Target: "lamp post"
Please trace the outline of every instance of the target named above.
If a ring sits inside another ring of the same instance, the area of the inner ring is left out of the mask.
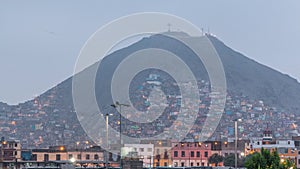
[[[127,107],[131,106],[127,104],[118,103],[120,102],[116,101],[116,103],[111,105],[111,107],[115,108],[119,107],[119,112],[120,128],[120,132],[119,130],[120,136],[120,168],[122,168],[122,154],[121,156],[122,150],[122,126],[121,128],[122,124],[121,122],[122,114],[122,106]]]
[[[108,139],[109,141],[108,137],[109,139],[109,134],[108,129],[109,119],[108,118],[110,117],[108,116],[113,114],[109,114],[107,112],[106,117],[106,150],[107,148],[106,153],[106,169],[108,169],[108,155],[109,157],[108,150],[109,146]]]
[[[239,119],[235,119],[234,121],[235,129],[235,168],[237,168],[237,162],[238,158],[237,151],[238,137],[238,129],[237,131],[238,125],[238,120],[240,122],[243,120]]]

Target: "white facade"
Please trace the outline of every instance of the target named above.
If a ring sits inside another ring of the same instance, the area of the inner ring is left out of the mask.
[[[295,148],[295,145],[293,140],[276,140],[275,144],[263,144],[263,141],[261,140],[253,140],[250,143],[250,147],[251,145],[252,149],[258,149],[262,148],[267,149],[271,149],[278,148],[276,149],[285,148]]]
[[[153,167],[154,159],[154,144],[125,144],[123,149],[122,150],[122,158],[125,157],[136,157],[136,156],[141,159],[143,159],[143,166],[146,167]]]

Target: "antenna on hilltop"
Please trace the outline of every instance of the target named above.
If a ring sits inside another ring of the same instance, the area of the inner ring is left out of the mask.
[[[167,24],[168,28],[168,32],[171,32],[171,26],[173,26],[169,23]]]

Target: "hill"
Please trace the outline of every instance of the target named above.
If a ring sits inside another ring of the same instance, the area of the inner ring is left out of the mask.
[[[294,79],[273,69],[263,65],[233,50],[214,36],[206,35],[217,51],[223,64],[226,76],[228,93],[224,116],[217,131],[213,137],[222,136],[226,137],[231,136],[230,129],[232,119],[243,117],[248,120],[243,127],[245,136],[254,136],[260,135],[261,129],[267,126],[265,122],[275,129],[282,128],[282,130],[277,130],[276,136],[281,137],[285,136],[290,123],[299,123],[300,119],[296,118],[300,105],[300,84]],[[84,145],[84,141],[89,139],[80,125],[77,118],[73,104],[72,93],[72,77],[66,80],[34,99],[15,106],[11,106],[1,103],[0,104],[1,121],[0,125],[2,134],[7,137],[21,140],[24,147],[47,147],[48,145],[67,144],[76,146],[76,142],[80,141]],[[112,99],[110,94],[110,90],[106,90],[110,83],[115,69],[122,60],[127,56],[139,50],[150,48],[158,48],[170,51],[180,57],[194,72],[196,78],[200,81],[202,102],[200,112],[204,114],[207,112],[210,103],[209,92],[209,80],[206,69],[201,62],[199,63],[195,54],[188,47],[177,41],[169,37],[162,35],[153,35],[153,36],[145,38],[125,48],[116,51],[104,58],[100,72],[106,72],[102,75],[97,74],[95,82],[96,86],[95,92],[98,103],[101,108],[112,103]],[[149,97],[151,85],[144,86],[144,96],[135,93],[141,86],[150,73],[160,74],[161,83],[167,85],[174,82],[170,76],[156,70],[146,70],[135,77],[135,81],[131,86],[130,91],[133,96],[131,101],[139,102],[144,101],[141,97]],[[166,91],[170,96],[178,93],[174,92],[176,86],[162,86],[162,90]],[[89,75],[90,72],[96,69],[97,64],[93,64],[77,75]],[[201,125],[203,121],[202,117],[199,117],[193,131],[201,130]],[[143,102],[138,108],[144,111],[147,107],[147,103]],[[187,137],[196,139],[198,133],[194,132]],[[83,103],[87,108],[91,102],[87,100]],[[175,106],[172,112],[179,110]],[[187,35],[183,35],[187,38],[194,38]],[[255,123],[256,130],[252,130]],[[292,117],[295,121],[289,121]],[[163,125],[169,125],[166,121]]]

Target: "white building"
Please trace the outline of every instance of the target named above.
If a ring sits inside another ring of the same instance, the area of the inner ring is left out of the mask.
[[[146,167],[153,167],[154,155],[154,144],[125,144],[123,148],[122,149],[122,158],[127,157],[137,157],[143,160],[143,166]]]
[[[296,148],[294,140],[290,139],[282,140],[277,140],[273,138],[273,134],[271,130],[267,129],[266,129],[263,134],[263,138],[259,139],[251,139],[249,145],[250,154],[251,153],[256,152],[260,152],[261,148],[267,149],[271,151],[276,150],[277,150],[278,153],[281,159],[282,160],[286,159],[295,160],[297,156],[297,148]]]

